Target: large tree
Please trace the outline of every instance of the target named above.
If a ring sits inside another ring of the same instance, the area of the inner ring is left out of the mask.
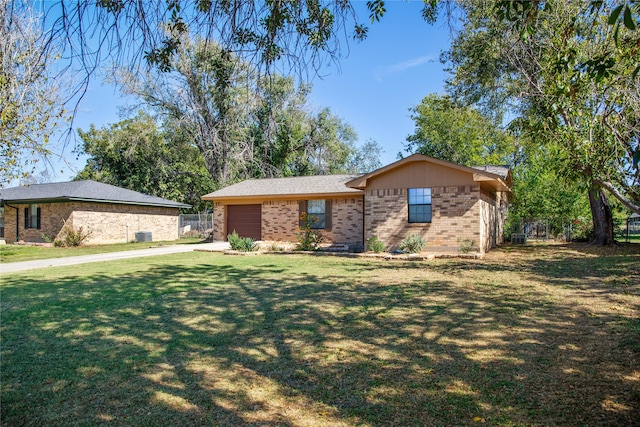
[[[176,134],[173,130],[160,128],[151,116],[140,111],[135,117],[98,129],[92,125],[87,131],[78,130],[82,143],[81,152],[89,156],[84,169],[79,172],[75,179],[90,179],[164,198],[192,205],[195,212],[202,212],[207,206],[199,197],[215,189],[214,183],[204,165],[203,159],[199,152],[184,135]]]
[[[285,77],[275,74],[264,78],[249,64],[230,54],[214,43],[201,40],[194,42],[183,42],[178,56],[172,64],[171,71],[164,72],[154,71],[141,76],[123,73],[121,79],[126,90],[139,97],[145,105],[157,114],[167,127],[186,135],[200,151],[207,169],[216,185],[221,186],[246,178],[334,173],[348,169],[354,162],[356,134],[352,127],[325,108],[316,113],[310,111],[306,101],[311,86],[305,85],[296,86],[292,77]]]
[[[455,102],[451,97],[444,95],[430,94],[422,99],[420,104],[410,109],[412,118],[415,123],[415,129],[413,134],[407,137],[406,150],[412,153],[419,153],[455,163],[469,166],[485,164],[513,164],[518,151],[515,145],[515,139],[504,130],[490,117],[485,116],[475,108],[461,105]]]
[[[640,213],[639,170],[634,164],[634,156],[639,150],[640,121],[639,86],[637,67],[637,53],[640,46],[639,33],[624,27],[615,27],[608,24],[612,12],[605,1],[594,5],[590,2],[487,2],[478,0],[458,3],[464,14],[464,26],[458,34],[445,58],[451,66],[453,77],[449,83],[450,93],[467,104],[479,104],[491,111],[508,105],[510,114],[517,116],[519,124],[531,139],[543,147],[550,143],[557,147],[554,168],[568,180],[579,179],[588,192],[594,225],[594,244],[608,244],[613,242],[613,223],[607,193],[616,197],[630,209]],[[513,4],[526,8],[527,13],[511,15]]]
[[[61,100],[59,82],[53,79],[53,67],[55,59],[46,44],[46,34],[42,32],[33,11],[28,4],[16,4],[9,0],[0,0],[0,185],[8,183],[17,178],[25,178],[33,172],[38,161],[47,159],[51,155],[49,140],[51,136],[65,119],[63,102]]]

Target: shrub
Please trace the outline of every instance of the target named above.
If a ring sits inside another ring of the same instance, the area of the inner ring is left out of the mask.
[[[276,252],[280,252],[284,251],[284,247],[283,247],[276,243],[271,243],[268,247],[269,251]]]
[[[460,242],[459,240],[459,248],[462,253],[468,253],[475,249],[477,249],[475,245],[475,241],[471,239],[465,239]]]
[[[53,243],[55,247],[74,247],[81,246],[92,234],[90,230],[86,230],[81,226],[77,228],[70,224],[65,221],[62,229]]]
[[[312,226],[317,219],[314,216],[310,216],[303,212],[300,217],[303,225],[296,234],[298,241],[295,247],[296,250],[305,251],[315,251],[319,248],[319,244],[323,241],[324,237],[318,229],[313,229]]]
[[[425,247],[426,243],[422,236],[415,234],[411,234],[404,239],[400,244],[400,249],[408,253],[419,253]]]
[[[232,250],[244,252],[251,252],[257,250],[257,244],[252,238],[248,237],[240,237],[235,230],[227,236],[229,242]]]
[[[374,236],[370,237],[367,241],[367,249],[372,252],[379,253],[385,251],[385,244],[376,237]]]

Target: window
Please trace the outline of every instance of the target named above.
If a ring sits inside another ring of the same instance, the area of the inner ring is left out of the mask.
[[[330,232],[332,228],[332,202],[331,198],[326,200],[303,200],[299,201],[299,212],[298,212],[300,220],[299,225],[302,229],[305,225],[302,220],[302,214],[304,213],[315,220],[311,226],[314,229],[323,229]]]
[[[325,229],[325,200],[309,200],[307,203],[307,215],[316,219],[311,224],[311,229]]]
[[[37,204],[32,204],[28,206],[30,207],[24,209],[24,221],[25,229],[32,228],[37,229],[41,229],[41,210]]]
[[[430,223],[432,219],[431,192],[431,188],[408,188],[408,206],[409,210],[408,221],[410,223]]]

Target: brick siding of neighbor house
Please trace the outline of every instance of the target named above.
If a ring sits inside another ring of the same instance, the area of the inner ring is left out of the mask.
[[[363,224],[362,219],[363,207],[362,198],[352,198],[332,198],[332,227],[330,231],[322,231],[326,242],[354,245],[363,245]],[[299,223],[299,200],[272,200],[262,202],[262,239],[267,241],[296,242]],[[214,205],[214,240],[225,240],[225,205],[217,202]]]
[[[424,224],[409,224],[408,219],[408,201],[406,188],[367,190],[365,197],[365,238],[376,237],[386,244],[388,250],[398,248],[402,240],[411,234],[417,234],[422,236],[426,242],[425,250],[444,250],[457,251],[462,241],[466,239],[473,240],[477,247],[480,243],[481,234],[480,227],[480,188],[476,185],[432,187],[432,222]]]
[[[65,222],[76,229],[80,227],[91,234],[84,244],[98,244],[119,243],[134,240],[136,232],[145,231],[151,232],[153,241],[170,241],[178,239],[178,209],[174,208],[96,203],[70,202],[66,203],[49,203],[37,204],[41,209],[41,229],[24,228],[24,209],[30,205],[16,205],[19,209],[19,217],[18,226],[20,239],[29,242],[45,242],[43,235],[52,240],[58,236]],[[15,209],[5,208],[5,236],[8,241],[15,241]]]

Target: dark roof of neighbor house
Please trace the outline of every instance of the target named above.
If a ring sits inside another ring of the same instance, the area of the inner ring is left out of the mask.
[[[499,191],[511,191],[511,182],[510,171],[508,167],[500,166],[481,166],[472,168],[431,157],[420,154],[414,154],[371,172],[360,176],[345,184],[353,188],[365,188],[367,184],[367,180],[402,166],[411,162],[426,162],[439,165],[473,174],[474,181],[479,182],[483,182],[494,187]]]
[[[2,204],[9,203],[50,203],[76,201],[151,206],[179,208],[187,208],[191,206],[177,202],[98,182],[90,180],[28,185],[4,189],[0,189],[0,200]]]
[[[358,195],[363,194],[361,190],[350,188],[344,184],[358,177],[360,175],[317,175],[315,176],[306,176],[277,178],[251,179],[240,182],[200,197],[204,200],[254,198],[288,196],[295,196],[299,197],[312,195],[312,196],[335,195]]]

